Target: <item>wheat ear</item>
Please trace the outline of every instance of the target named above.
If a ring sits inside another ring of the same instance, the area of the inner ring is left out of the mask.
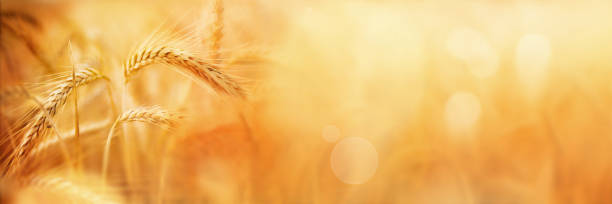
[[[246,91],[239,84],[233,76],[224,73],[220,71],[218,66],[207,62],[181,49],[164,46],[159,47],[149,48],[142,49],[127,60],[124,65],[124,75],[127,82],[133,74],[140,70],[144,67],[156,63],[163,63],[181,68],[182,69],[174,69],[182,73],[187,73],[196,78],[205,82],[215,90],[232,96],[245,97],[246,95]]]
[[[75,86],[78,87],[90,83],[99,79],[108,79],[94,69],[87,68],[78,71],[74,75],[75,83],[73,84],[73,76],[68,76],[58,82],[53,90],[49,92],[49,94],[42,104],[45,110],[38,109],[34,109],[28,112],[24,120],[27,124],[23,126],[23,130],[25,133],[21,141],[10,160],[7,168],[9,174],[13,173],[20,164],[21,161],[29,156],[32,150],[35,149],[42,139],[48,132],[51,127],[50,121],[56,114],[59,109],[62,108]]]
[[[43,112],[47,118],[51,118],[48,113],[44,112],[44,105],[36,97],[32,96],[26,88],[22,86],[16,86],[7,88],[1,95],[6,96],[11,99],[18,98],[22,98],[29,99],[35,102],[37,106],[37,110]],[[17,143],[15,140],[15,135],[11,129],[11,128],[7,128],[7,132],[9,132],[8,137],[11,143],[12,149],[17,149]],[[71,161],[66,146],[62,143],[60,143],[64,159],[70,163]],[[53,120],[49,120],[49,123],[56,134],[56,138],[62,137],[58,130],[57,126]],[[3,122],[7,122],[3,120]],[[7,126],[8,127],[8,123]]]
[[[176,127],[178,121],[182,116],[176,113],[169,112],[157,106],[153,106],[151,107],[140,107],[126,111],[117,118],[111,127],[105,144],[103,156],[102,171],[102,176],[104,180],[106,179],[110,150],[111,140],[114,135],[114,132],[118,124],[129,122],[142,122],[151,124],[167,128],[172,128]]]

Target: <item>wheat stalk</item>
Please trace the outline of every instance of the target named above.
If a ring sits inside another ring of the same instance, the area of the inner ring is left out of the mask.
[[[74,93],[73,95],[74,101],[73,105],[74,109],[74,121],[75,143],[75,150],[76,154],[75,155],[77,159],[76,165],[76,169],[80,171],[82,162],[81,159],[81,148],[79,124],[78,103],[78,87],[76,84],[76,67],[75,63],[76,59],[75,59],[71,41],[69,41],[69,46],[71,55],[70,59],[72,66],[72,84],[74,88],[73,88],[72,92]]]
[[[158,106],[152,106],[150,107],[140,107],[126,111],[117,118],[111,127],[105,144],[104,151],[102,169],[102,175],[103,179],[106,179],[110,150],[111,140],[114,135],[114,131],[118,124],[129,122],[142,122],[147,123],[166,128],[172,128],[176,127],[178,121],[182,116],[178,114],[166,111]]]
[[[160,46],[158,47],[141,49],[140,51],[130,57],[124,64],[124,75],[127,83],[132,75],[146,66],[156,63],[163,63],[182,68],[182,69],[175,70],[183,73],[187,73],[196,78],[205,82],[215,90],[232,96],[245,97],[246,95],[246,91],[239,84],[233,76],[224,73],[220,71],[218,66],[207,62],[183,50],[165,46]]]
[[[215,0],[213,3],[213,14],[214,21],[211,27],[211,32],[209,48],[210,56],[211,59],[215,60],[219,59],[220,55],[221,40],[222,40],[224,33],[223,34],[224,24],[223,19],[224,6],[222,0]]]
[[[75,133],[74,129],[69,131],[60,133],[61,137],[55,137],[46,139],[39,144],[33,151],[32,153],[35,154],[43,151],[50,147],[60,143],[61,145],[61,141],[72,139],[75,137]],[[89,135],[100,131],[105,130],[111,125],[111,121],[107,119],[107,120],[91,123],[82,125],[82,127],[80,130],[80,134],[85,135]]]
[[[81,86],[92,82],[99,79],[108,79],[95,70],[90,68],[86,68],[78,71],[74,75],[74,84],[72,76],[68,76],[56,83],[55,88],[49,92],[47,97],[42,104],[44,110],[38,109],[40,108],[30,110],[24,118],[25,124],[22,129],[25,133],[20,143],[9,161],[7,173],[12,174],[20,166],[20,162],[28,157],[33,149],[37,146],[48,132],[51,127],[51,123],[50,122],[57,112],[66,102],[67,98],[71,93],[75,87]]]
[[[160,126],[175,127],[178,115],[175,114],[162,109],[158,106],[154,106],[150,107],[141,107],[126,111],[118,118],[118,122],[131,122],[135,121],[148,123]]]

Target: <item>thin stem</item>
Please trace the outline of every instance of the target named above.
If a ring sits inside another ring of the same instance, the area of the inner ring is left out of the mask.
[[[69,40],[69,45],[71,53],[72,74],[72,78],[74,97],[74,121],[75,129],[74,127],[75,133],[75,154],[77,158],[77,160],[75,168],[79,171],[81,170],[82,161],[81,154],[81,145],[79,131],[80,133],[79,126],[78,101],[78,88],[76,82],[76,69],[73,49],[72,48],[71,42]]]
[[[129,145],[130,145],[127,136],[125,129],[123,126],[121,130],[122,134],[122,145],[123,167],[126,178],[126,184],[128,189],[131,189],[133,183],[133,177],[131,163],[131,157]],[[124,112],[126,111],[127,102],[128,90],[128,83],[127,79],[124,83],[122,95],[122,106],[121,111]],[[130,196],[126,199],[130,200]]]
[[[106,184],[107,174],[108,168],[108,164],[110,152],[110,148],[111,142],[114,132],[115,128],[119,121],[119,118],[117,118],[111,127],[111,128],[107,137],[104,149],[103,157],[102,170],[102,175],[103,183]]]
[[[210,51],[210,58],[216,61],[220,58],[220,53],[221,41],[223,37],[223,30],[224,26],[223,19],[224,8],[222,0],[214,0],[213,4],[213,8],[214,20],[212,27],[209,47]]]

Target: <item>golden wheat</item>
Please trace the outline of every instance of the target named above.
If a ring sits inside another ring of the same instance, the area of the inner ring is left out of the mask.
[[[25,132],[18,147],[15,150],[9,161],[7,168],[9,174],[14,173],[20,162],[28,157],[30,153],[42,140],[47,134],[52,125],[50,122],[55,115],[60,108],[66,103],[67,98],[71,93],[75,87],[81,86],[92,82],[99,79],[105,79],[107,78],[94,69],[87,68],[78,71],[74,75],[74,83],[72,76],[67,76],[56,83],[55,88],[51,90],[46,98],[42,103],[44,110],[37,108],[31,109],[25,116],[23,120],[25,123],[20,131]]]
[[[120,115],[115,121],[111,127],[108,135],[106,141],[104,148],[102,167],[102,176],[105,180],[107,171],[110,152],[111,140],[114,135],[114,131],[119,124],[127,122],[142,122],[158,126],[165,128],[174,128],[177,126],[178,120],[183,117],[177,113],[173,113],[163,109],[158,106],[153,106],[149,107],[140,107],[129,110]]]
[[[70,40],[68,44],[69,45],[70,51],[71,57],[70,55],[70,60],[72,67],[72,80],[73,91],[72,89],[73,95],[73,102],[74,113],[73,111],[74,117],[74,126],[75,142],[75,146],[76,152],[75,156],[77,159],[76,167],[78,171],[79,170],[81,169],[81,148],[79,124],[79,120],[78,99],[78,88],[76,80],[76,65],[75,63],[77,59],[76,59],[74,55],[75,53],[72,47],[72,44]],[[60,139],[59,136],[58,139]]]
[[[203,60],[186,51],[176,48],[164,46],[158,46],[160,47],[146,48],[142,49],[131,56],[125,63],[123,68],[126,81],[130,80],[132,75],[146,66],[155,63],[164,63],[182,68],[183,69],[174,70],[187,74],[205,82],[215,90],[230,95],[240,97],[246,97],[246,90],[238,83],[236,78],[220,71],[218,66],[214,64],[206,62]]]
[[[59,143],[61,144],[61,141],[69,140],[75,138],[75,131],[73,130],[60,133],[60,137],[54,137],[48,138],[41,142],[32,152],[32,154],[36,154],[46,149]],[[80,135],[88,135],[105,130],[112,125],[111,121],[107,120],[102,120],[104,121],[99,121],[82,125],[81,124]]]

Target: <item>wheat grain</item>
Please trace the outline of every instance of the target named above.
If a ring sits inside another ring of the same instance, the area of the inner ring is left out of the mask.
[[[132,121],[144,122],[160,126],[175,127],[177,118],[180,118],[180,116],[174,113],[171,113],[167,111],[162,109],[158,106],[154,106],[150,107],[141,107],[137,108],[127,111],[121,115],[118,119],[119,122],[134,122]]]
[[[67,98],[73,90],[74,86],[78,87],[92,82],[100,79],[104,79],[109,80],[104,75],[100,74],[97,70],[90,68],[86,68],[77,71],[74,75],[67,77],[63,80],[58,83],[53,91],[52,90],[44,103],[46,108],[51,115],[55,115],[58,109],[63,106],[66,102]],[[73,77],[74,76],[74,85],[73,82]]]
[[[56,83],[54,89],[50,91],[46,99],[42,103],[44,110],[39,108],[31,109],[26,115],[23,120],[26,123],[21,130],[26,132],[25,133],[19,145],[15,151],[8,164],[8,168],[7,173],[11,174],[17,169],[21,160],[27,158],[31,152],[40,142],[44,136],[48,134],[48,132],[51,127],[50,120],[55,116],[57,112],[66,102],[67,98],[71,93],[75,85],[78,87],[89,83],[99,79],[105,79],[106,77],[102,75],[94,69],[86,68],[75,73],[75,83],[73,84],[73,76],[68,76]]]
[[[245,97],[246,95],[246,91],[239,84],[233,76],[224,73],[220,71],[218,66],[207,62],[183,50],[165,46],[161,46],[157,47],[141,49],[140,51],[130,57],[124,64],[124,75],[127,82],[132,75],[146,66],[155,63],[163,63],[176,66],[183,69],[176,70],[183,73],[187,73],[205,82],[215,90],[232,96]]]
[[[105,179],[107,171],[110,151],[111,140],[114,135],[114,131],[118,124],[129,122],[142,122],[147,123],[166,128],[172,128],[176,127],[178,120],[183,117],[176,113],[169,112],[163,109],[158,106],[152,106],[150,107],[140,107],[126,111],[117,118],[113,124],[110,130],[105,144],[103,156],[102,173],[103,179]]]

